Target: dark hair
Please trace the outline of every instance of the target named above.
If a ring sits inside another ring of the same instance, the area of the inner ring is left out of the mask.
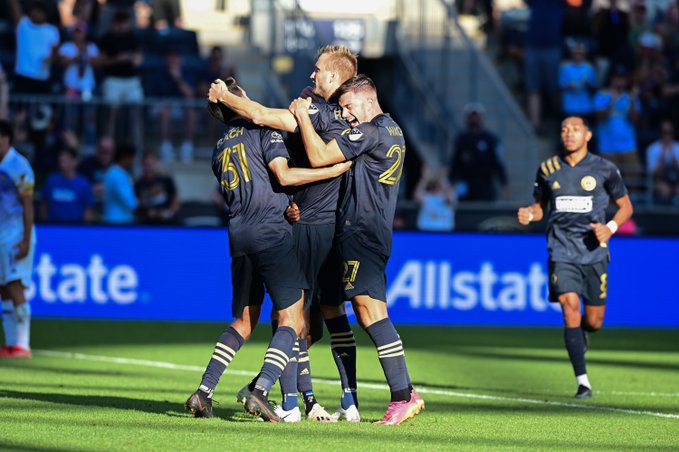
[[[226,86],[229,92],[237,96],[241,97],[245,97],[245,94],[243,89],[237,84],[236,80],[232,77],[228,77],[225,81]]]
[[[47,14],[47,5],[45,1],[41,0],[33,0],[29,5],[28,11],[39,10],[44,13]]]
[[[374,83],[367,75],[363,74],[359,74],[344,82],[337,90],[334,94],[334,97],[339,98],[344,94],[348,92],[365,91],[371,91],[376,93],[376,87]]]
[[[13,128],[10,122],[6,120],[0,120],[0,136],[5,137],[9,137],[10,144],[12,144],[14,135],[13,132]]]
[[[59,154],[65,153],[70,155],[73,159],[78,159],[78,154],[77,150],[72,147],[69,146],[62,148],[59,150]]]
[[[585,127],[588,131],[591,131],[591,127],[589,122],[585,117],[577,115],[569,115],[563,119],[561,123],[565,122],[567,118],[576,118],[580,119]]]
[[[115,157],[115,162],[119,162],[128,157],[134,158],[136,154],[136,150],[134,146],[130,144],[122,144],[117,147]]]

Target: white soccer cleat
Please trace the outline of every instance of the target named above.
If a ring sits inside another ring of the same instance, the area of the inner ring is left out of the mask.
[[[311,421],[316,422],[333,423],[338,421],[334,416],[327,412],[325,408],[319,404],[315,403],[312,408],[307,415],[307,418]]]
[[[301,421],[301,412],[298,407],[295,407],[291,410],[287,411],[282,408],[282,405],[278,405],[273,411],[278,415],[282,422],[291,423],[296,423]]]
[[[346,409],[344,409],[341,407],[331,416],[337,420],[344,420],[350,422],[360,422],[361,418],[358,410],[356,406],[353,404]]]

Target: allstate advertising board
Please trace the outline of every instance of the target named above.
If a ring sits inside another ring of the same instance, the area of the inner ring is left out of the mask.
[[[36,317],[195,321],[226,321],[230,319],[231,287],[230,265],[226,229],[70,227],[38,227],[38,246],[36,251],[33,284],[27,291]],[[393,251],[387,270],[389,312],[394,322],[404,324],[498,325],[560,325],[562,321],[558,306],[547,301],[546,243],[544,237],[531,235],[498,235],[395,233]],[[679,239],[621,238],[615,237],[611,243],[612,257],[609,273],[609,288],[606,326],[679,327],[679,276],[678,272]],[[267,301],[262,318],[268,318],[269,305]]]

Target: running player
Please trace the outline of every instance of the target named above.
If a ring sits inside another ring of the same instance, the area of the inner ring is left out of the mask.
[[[338,305],[332,281],[323,276],[337,272],[328,268],[336,264],[334,259],[329,259],[335,228],[336,213],[340,187],[340,178],[304,186],[296,192],[289,212],[294,219],[293,236],[299,260],[312,288],[310,299],[312,306],[305,314],[308,336],[308,341],[300,340],[299,362],[291,361],[280,379],[284,402],[277,409],[281,417],[290,423],[300,419],[295,388],[302,394],[307,417],[312,420],[323,421],[342,419],[354,422],[360,421],[356,388],[356,349],[355,340],[343,304]],[[350,127],[342,117],[340,107],[329,99],[342,83],[356,74],[357,66],[356,56],[344,46],[325,46],[319,50],[318,57],[310,77],[314,84],[313,90],[305,89],[302,95],[314,98],[312,118],[314,125],[326,140]],[[331,336],[332,353],[339,371],[343,390],[338,409],[331,418],[322,406],[318,404],[313,393],[310,364],[307,349],[322,336],[322,325],[318,326],[316,320],[319,305]],[[295,131],[297,124],[291,113],[284,109],[270,109],[242,98],[231,96],[224,102],[234,108],[243,116],[259,124],[284,129],[290,132]],[[294,133],[289,141],[291,153],[296,166],[309,167],[309,163],[298,135]],[[237,397],[241,401],[252,388],[253,382],[247,387],[242,388]]]
[[[23,290],[30,285],[33,268],[33,261],[36,239],[34,224],[33,194],[34,188],[34,173],[28,161],[12,146],[13,130],[9,121],[0,120],[0,293],[2,300],[3,324],[5,336],[5,344],[0,351],[0,358],[31,358],[32,354],[30,347],[30,326],[31,310]]]
[[[535,204],[518,209],[518,221],[523,225],[542,220],[545,208],[549,207],[547,234],[549,259],[549,283],[550,301],[560,303],[563,313],[565,328],[564,336],[565,344],[578,384],[575,398],[588,398],[592,396],[592,387],[587,375],[585,357],[588,345],[587,332],[595,332],[602,328],[607,299],[609,251],[608,242],[619,226],[631,218],[634,210],[619,171],[613,163],[601,157],[588,152],[588,144],[593,134],[584,118],[573,116],[562,121],[561,138],[564,150],[562,154],[542,162],[537,172],[534,191]],[[618,208],[612,219],[605,224],[606,210],[612,199]],[[584,303],[584,315],[581,314],[581,297]]]
[[[351,300],[359,322],[375,344],[381,364],[391,391],[391,402],[383,418],[377,424],[398,425],[420,413],[425,403],[411,385],[401,340],[387,313],[385,267],[391,252],[392,228],[405,152],[405,143],[402,131],[389,115],[383,112],[378,102],[376,88],[371,79],[364,75],[358,75],[343,83],[335,94],[342,109],[342,117],[348,121],[351,128],[333,137],[327,144],[314,129],[311,117],[314,113],[309,99],[296,99],[289,107],[298,124],[311,166],[318,167],[352,160],[355,164],[345,180],[338,218],[337,249],[343,268],[341,279],[343,295],[340,300]]]
[[[224,332],[218,340],[199,387],[187,400],[186,407],[197,417],[212,417],[212,395],[221,375],[255,327],[259,317],[265,289],[269,293],[279,317],[279,325],[270,343],[253,392],[247,396],[244,406],[249,413],[271,422],[281,421],[266,398],[271,387],[280,376],[291,356],[303,327],[302,308],[304,301],[303,291],[308,288],[294,252],[290,226],[282,215],[289,201],[279,185],[300,185],[338,176],[347,170],[350,165],[335,165],[317,170],[288,167],[288,154],[279,132],[257,126],[241,118],[235,118],[228,123],[227,131],[215,148],[212,161],[212,169],[221,186],[223,196],[229,208],[229,241],[232,260],[232,280],[233,290],[232,313],[236,320]],[[228,89],[237,96],[246,96],[231,78]],[[276,181],[270,180],[269,171],[275,175]]]

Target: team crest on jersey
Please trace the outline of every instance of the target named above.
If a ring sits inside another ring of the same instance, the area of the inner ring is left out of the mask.
[[[317,114],[319,111],[318,107],[312,103],[309,107],[308,112],[309,115]]]
[[[363,134],[359,129],[353,128],[352,128],[349,133],[348,137],[350,141],[357,141],[363,138]]]
[[[581,179],[581,187],[586,191],[591,191],[595,189],[596,187],[596,179],[592,176],[586,176]]]

